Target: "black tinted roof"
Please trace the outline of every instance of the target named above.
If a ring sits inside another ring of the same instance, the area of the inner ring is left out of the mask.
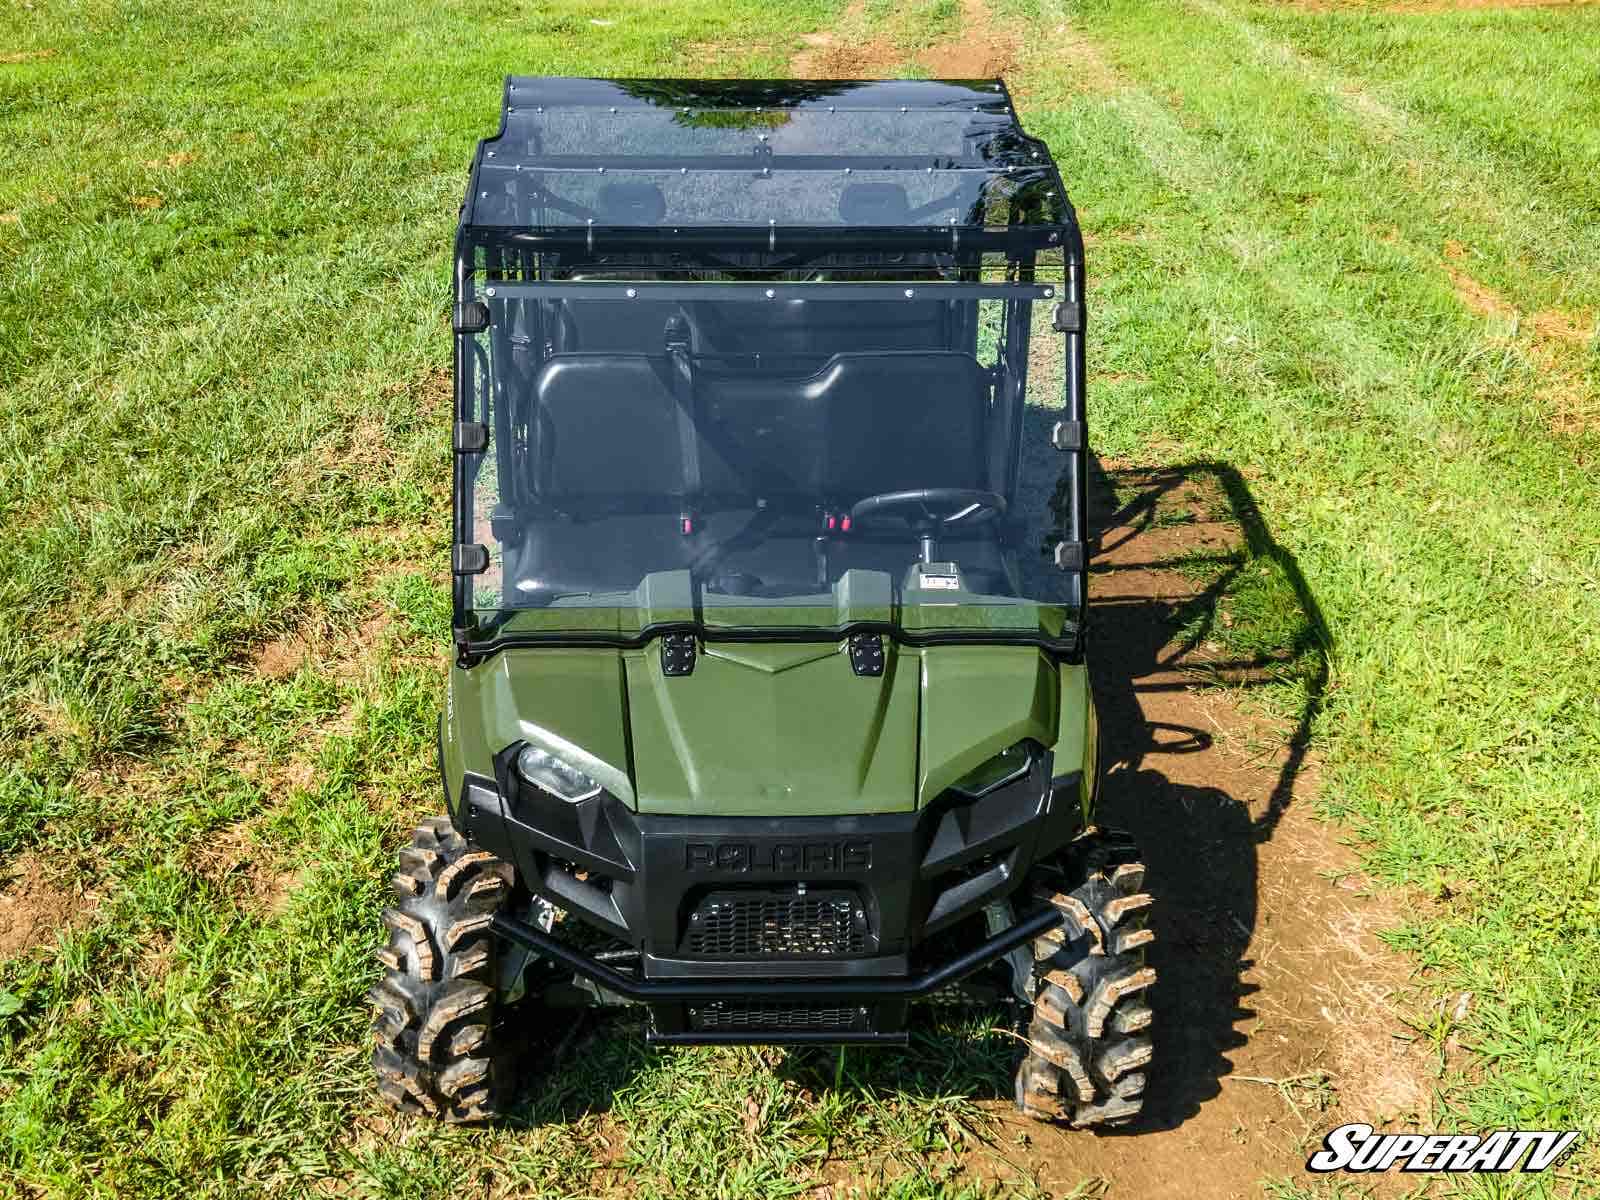
[[[462,224],[484,229],[556,230],[590,227],[627,229],[749,227],[797,228],[1063,227],[1073,219],[1059,177],[1044,143],[1023,133],[1001,81],[613,80],[508,77],[500,131],[480,144]]]

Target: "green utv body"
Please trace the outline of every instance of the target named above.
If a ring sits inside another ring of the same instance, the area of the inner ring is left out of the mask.
[[[917,1000],[936,995],[1013,1008],[1024,1031],[1016,1101],[1029,1114],[1081,1124],[1126,1123],[1139,1113],[1150,1051],[1143,866],[1127,837],[1094,828],[1097,725],[1084,662],[1087,558],[1083,242],[1048,148],[1022,132],[1000,81],[626,81],[509,78],[499,133],[479,144],[457,238],[455,280],[454,660],[441,721],[439,758],[448,815],[425,822],[402,852],[374,1004],[378,1087],[397,1107],[463,1121],[492,1117],[536,1064],[512,1052],[564,1005],[644,1004],[652,1043],[905,1043]]]

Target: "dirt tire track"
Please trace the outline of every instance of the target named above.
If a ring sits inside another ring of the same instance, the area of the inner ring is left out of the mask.
[[[1258,714],[1245,696],[1265,675],[1257,664],[1232,662],[1214,642],[1188,647],[1177,630],[1213,600],[1180,564],[1192,556],[1229,554],[1242,540],[1237,524],[1215,515],[1229,507],[1215,469],[1112,466],[1090,498],[1103,546],[1095,567],[1090,661],[1104,730],[1107,767],[1101,818],[1131,831],[1142,846],[1153,894],[1155,1049],[1145,1115],[1122,1137],[1034,1127],[1026,1163],[1048,1188],[1068,1190],[1086,1177],[1107,1180],[1108,1196],[1197,1200],[1258,1196],[1263,1177],[1303,1177],[1305,1158],[1324,1130],[1346,1119],[1409,1129],[1427,1120],[1431,1081],[1423,1050],[1401,1020],[1413,990],[1406,962],[1375,936],[1398,920],[1393,903],[1371,892],[1335,828],[1313,817],[1317,767],[1290,748],[1288,723]],[[1029,1127],[1023,1118],[1002,1111],[1003,1141]],[[1127,501],[1117,509],[1111,482]]]

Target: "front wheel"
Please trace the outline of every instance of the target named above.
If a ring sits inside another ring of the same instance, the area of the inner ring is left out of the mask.
[[[390,937],[376,955],[384,968],[383,977],[368,995],[375,1009],[373,1062],[380,1094],[394,1108],[454,1122],[479,1121],[495,1117],[507,1080],[506,1052],[494,1044],[498,946],[489,922],[510,898],[514,875],[511,865],[487,852],[473,849],[446,817],[434,817],[417,826],[392,881],[397,903],[382,913]]]
[[[1142,890],[1145,871],[1133,840],[1123,833],[1090,829],[1078,838],[1057,863],[1038,867],[1032,892],[1064,913],[1064,923],[1034,941],[1033,1009],[1028,1028],[1028,1051],[1015,1076],[1017,1107],[1035,1119],[1061,1121],[1076,1127],[1125,1125],[1137,1117],[1143,1107],[1147,1066],[1152,1058],[1152,1011],[1144,995],[1157,976],[1144,960],[1144,948],[1155,936],[1145,923],[1152,897]]]

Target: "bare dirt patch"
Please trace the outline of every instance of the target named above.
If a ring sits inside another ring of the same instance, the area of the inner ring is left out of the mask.
[[[1396,13],[1426,13],[1533,8],[1575,8],[1592,6],[1600,0],[1278,0],[1282,6],[1320,12],[1347,10]]]
[[[1005,29],[998,24],[982,0],[963,0],[961,7],[961,30],[958,37],[930,48],[918,55],[918,60],[935,78],[988,78],[1001,75],[1010,69],[1016,57],[1021,38],[1018,31]]]
[[[185,865],[194,873],[212,884],[252,911],[269,915],[281,910],[299,880],[299,872],[278,864],[256,838],[254,821],[246,821],[223,827],[191,844],[185,855]]]
[[[255,671],[265,678],[276,680],[285,678],[295,673],[306,657],[307,649],[305,642],[298,637],[288,637],[272,641],[262,648],[255,659]]]
[[[882,36],[867,36],[868,21],[864,0],[852,0],[835,29],[807,34],[802,38],[805,48],[793,57],[790,65],[791,73],[798,78],[858,78],[891,73],[904,59],[904,52],[891,40]]]
[[[801,78],[869,78],[895,74],[903,66],[915,67],[936,78],[990,78],[1007,72],[1015,60],[1021,40],[1019,33],[999,26],[982,0],[962,0],[958,35],[918,49],[882,30],[908,29],[913,25],[892,15],[880,24],[869,20],[864,0],[855,0],[842,15],[835,29],[804,35],[804,48],[790,60],[791,75]]]
[[[77,926],[92,913],[98,898],[92,893],[85,892],[63,875],[51,870],[45,859],[25,853],[14,862],[0,868],[0,960],[16,957],[52,941],[60,931]]]
[[[1106,1180],[1107,1195],[1195,1199],[1258,1195],[1264,1176],[1302,1177],[1306,1155],[1325,1129],[1348,1119],[1407,1129],[1428,1120],[1432,1079],[1426,1055],[1404,1020],[1416,993],[1404,959],[1380,942],[1378,932],[1399,922],[1398,907],[1364,880],[1337,830],[1311,815],[1319,770],[1303,736],[1309,724],[1268,715],[1250,696],[1278,664],[1274,657],[1240,658],[1206,634],[1205,615],[1224,616],[1217,592],[1186,567],[1198,557],[1224,558],[1241,542],[1215,467],[1163,469],[1111,466],[1091,499],[1102,534],[1095,579],[1095,637],[1092,661],[1108,765],[1101,820],[1133,830],[1144,848],[1157,904],[1151,961],[1158,971],[1156,1053],[1146,1110],[1134,1137],[1103,1136],[1036,1126],[1017,1116],[1003,1100],[989,1104],[1002,1127],[996,1144],[1031,1143],[1018,1162],[1037,1172],[1043,1188],[1067,1193],[1084,1178]]]
[[[55,57],[57,53],[56,49],[48,48],[40,49],[0,53],[0,64],[11,65],[44,60]]]
[[[1478,316],[1510,327],[1503,340],[1519,348],[1541,375],[1536,398],[1553,431],[1571,437],[1595,428],[1600,421],[1600,399],[1577,358],[1600,333],[1600,321],[1592,314],[1553,308],[1525,314],[1508,299],[1470,275],[1461,264],[1467,252],[1459,242],[1448,241],[1444,249],[1444,268],[1461,305]]]
[[[1573,8],[1593,5],[1597,0],[1402,0],[1402,2],[1385,5],[1386,11],[1401,12],[1429,12],[1486,10],[1528,8]]]
[[[146,160],[144,164],[148,169],[174,169],[186,165],[195,160],[195,155],[190,152],[175,152],[161,158],[152,160]]]

